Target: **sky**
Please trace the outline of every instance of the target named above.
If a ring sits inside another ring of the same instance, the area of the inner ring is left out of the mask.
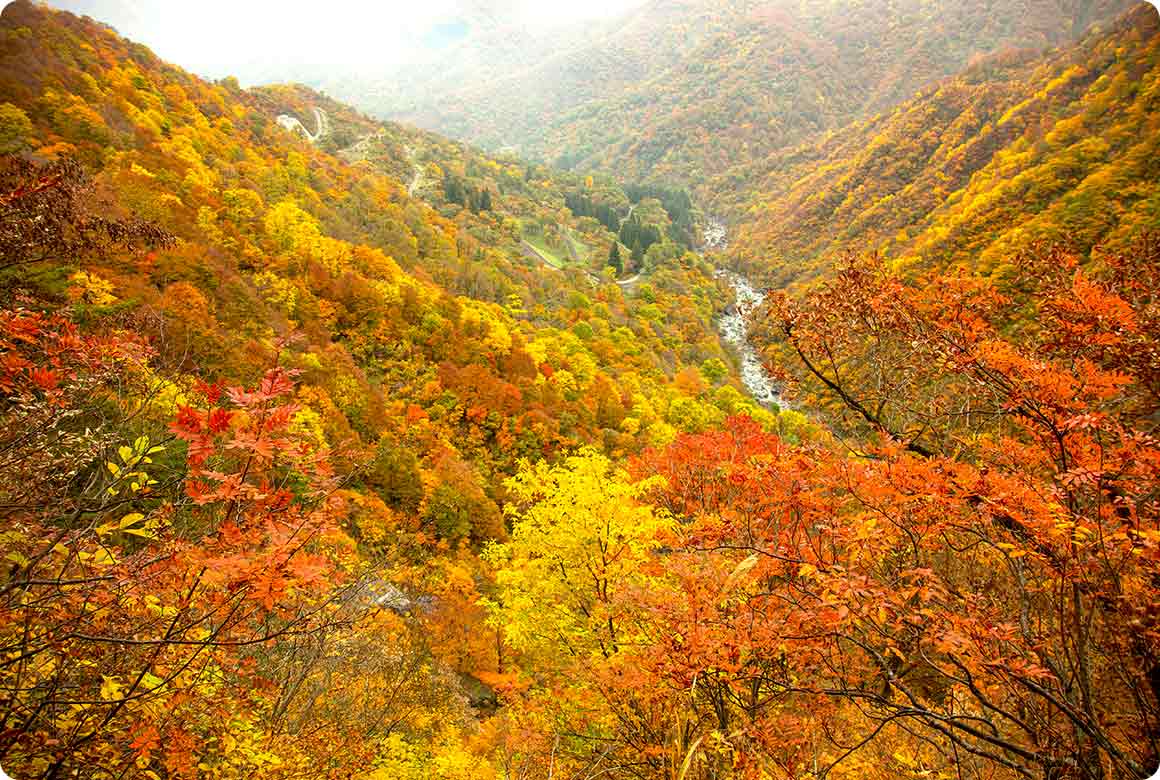
[[[187,0],[49,0],[50,5],[90,16],[114,27],[123,35],[148,46],[162,58],[211,79],[233,74],[245,82],[277,77],[279,70],[310,68],[382,68],[423,58],[430,51],[424,44],[433,26],[486,14],[505,23],[541,28],[618,14],[642,0],[395,0],[370,1],[366,0]]]

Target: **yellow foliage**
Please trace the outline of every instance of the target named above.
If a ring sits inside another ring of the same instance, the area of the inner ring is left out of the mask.
[[[69,277],[70,285],[68,291],[69,297],[73,300],[100,306],[109,305],[116,302],[117,298],[112,293],[114,288],[112,283],[95,273],[86,271],[77,271]]]
[[[484,557],[496,567],[497,599],[488,602],[493,623],[516,649],[542,652],[547,658],[559,654],[560,642],[576,656],[612,652],[620,642],[629,641],[633,630],[625,612],[632,608],[617,596],[646,577],[640,569],[659,544],[658,534],[672,522],[664,513],[636,500],[657,483],[654,479],[631,484],[626,473],[615,467],[607,457],[587,448],[556,465],[523,463],[518,474],[505,482],[513,500],[506,512],[514,520],[510,543],[490,545]]]

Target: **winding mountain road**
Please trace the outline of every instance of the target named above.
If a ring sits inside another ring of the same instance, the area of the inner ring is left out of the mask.
[[[287,114],[278,115],[276,120],[279,125],[292,132],[299,132],[312,143],[317,143],[331,133],[331,128],[329,118],[325,111],[317,107],[312,107],[317,128],[315,133],[311,133],[297,117]],[[424,167],[419,160],[415,148],[409,146],[404,149],[415,171],[407,186],[408,197],[414,197],[416,192],[425,185]],[[340,155],[349,161],[355,161],[364,157],[372,141],[383,137],[383,130],[373,133],[369,133],[349,147],[339,151]],[[555,271],[566,270],[549,261],[536,247],[526,241],[521,241],[521,250],[524,255]],[[576,249],[570,228],[564,227],[567,232],[566,242],[569,254],[573,263],[580,264],[582,259]],[[640,281],[640,272],[615,282],[626,290]],[[597,285],[603,281],[600,276],[587,269],[582,269],[585,275]],[[631,217],[635,205],[633,203],[625,220]]]
[[[284,128],[292,132],[299,132],[312,143],[316,144],[330,133],[330,121],[325,111],[317,107],[312,107],[316,123],[316,133],[311,133],[297,117],[287,114],[282,114],[276,117],[276,122]]]
[[[423,167],[417,158],[416,153],[413,147],[407,147],[406,150],[408,157],[414,167],[414,175],[407,187],[408,196],[414,196],[414,194],[423,184]]]
[[[369,153],[372,141],[381,139],[385,133],[381,129],[376,132],[369,133],[365,135],[352,145],[344,149],[338,151],[338,155],[349,162],[357,162],[364,161]]]

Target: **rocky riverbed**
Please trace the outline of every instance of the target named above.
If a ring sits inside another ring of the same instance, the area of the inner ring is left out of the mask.
[[[721,270],[717,272],[718,277],[726,280],[734,292],[734,301],[720,318],[718,328],[723,340],[737,350],[740,360],[740,370],[742,383],[753,397],[762,405],[768,407],[781,406],[782,402],[777,390],[777,383],[765,368],[758,353],[749,340],[748,316],[761,306],[766,295],[743,277],[730,271]]]
[[[739,356],[742,383],[756,401],[767,408],[779,407],[784,404],[778,393],[778,386],[763,364],[758,352],[749,340],[748,317],[764,303],[765,294],[744,277],[734,272],[722,269],[717,271],[716,276],[727,281],[734,293],[734,300],[721,317],[717,327],[722,339],[736,350]],[[723,220],[710,216],[702,228],[702,250],[718,252],[726,250],[729,244],[727,228]]]

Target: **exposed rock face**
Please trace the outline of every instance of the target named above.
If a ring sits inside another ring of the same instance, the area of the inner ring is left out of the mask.
[[[388,582],[378,581],[367,583],[365,591],[365,597],[368,602],[383,609],[402,615],[410,614],[416,606],[416,602],[395,585]]]

